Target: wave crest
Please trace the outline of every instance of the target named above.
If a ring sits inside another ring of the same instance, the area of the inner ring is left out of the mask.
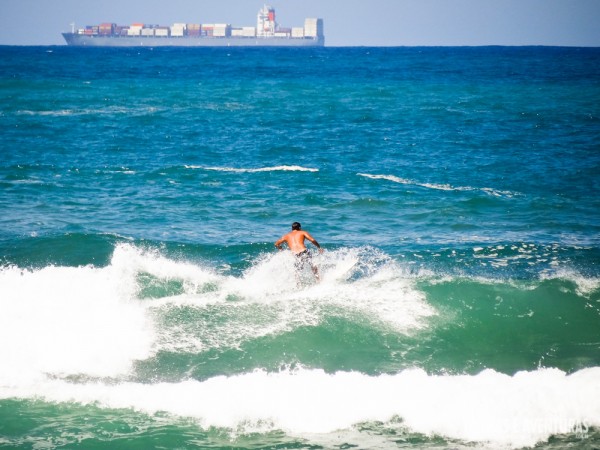
[[[480,188],[467,186],[454,186],[447,184],[425,183],[402,178],[392,175],[376,175],[363,173],[359,173],[356,175],[376,180],[381,179],[401,184],[408,185],[417,186],[431,189],[447,191],[479,191],[495,197],[512,197],[520,195],[518,192],[508,191],[484,187]]]
[[[244,168],[224,167],[202,166],[186,165],[185,168],[190,169],[199,169],[211,171],[231,172],[238,173],[254,173],[263,172],[286,171],[309,172],[318,172],[319,169],[300,166],[294,165],[289,165],[273,166],[257,168]]]

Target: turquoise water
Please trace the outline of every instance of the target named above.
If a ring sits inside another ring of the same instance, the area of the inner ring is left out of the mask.
[[[594,448],[600,444],[600,150],[600,55],[599,49],[545,48],[101,49],[54,47],[0,47],[0,426],[0,448],[522,448]],[[323,277],[317,284],[308,271],[295,276],[293,256],[272,246],[298,220],[326,249],[313,257]]]

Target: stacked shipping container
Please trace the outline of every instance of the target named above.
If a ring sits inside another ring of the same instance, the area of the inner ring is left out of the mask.
[[[256,27],[233,27],[229,24],[176,23],[169,27],[154,25],[146,25],[142,23],[134,23],[129,26],[120,26],[114,23],[103,23],[99,25],[87,26],[72,33],[78,35],[110,37],[195,37],[203,37],[226,38],[230,37],[243,38],[267,37],[302,39],[323,39],[323,20],[309,18],[305,20],[304,27],[282,28],[275,22],[275,10],[267,5],[258,12]]]
[[[187,35],[191,37],[200,37],[201,35],[201,25],[199,24],[187,24]]]
[[[304,37],[318,37],[323,36],[323,19],[307,18],[305,19],[304,32]]]

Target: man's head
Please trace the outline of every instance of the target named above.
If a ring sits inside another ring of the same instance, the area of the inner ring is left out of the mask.
[[[291,227],[292,227],[292,230],[300,230],[301,228],[301,224],[298,222],[294,222]]]

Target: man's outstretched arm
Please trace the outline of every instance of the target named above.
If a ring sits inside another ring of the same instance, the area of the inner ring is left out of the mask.
[[[281,238],[275,242],[275,246],[278,250],[282,250],[282,249],[281,245],[285,242],[285,238],[283,237]]]
[[[319,252],[323,252],[323,250],[317,240],[312,237],[308,232],[303,232],[305,233],[305,237],[314,245],[319,249]]]

